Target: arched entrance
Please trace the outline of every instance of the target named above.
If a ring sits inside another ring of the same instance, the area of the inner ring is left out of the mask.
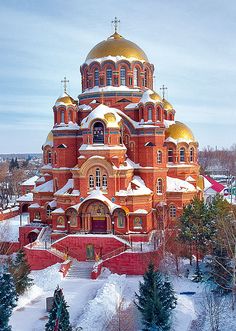
[[[23,204],[22,207],[22,213],[27,213],[28,211],[29,204]]]
[[[29,243],[33,243],[37,238],[40,231],[37,229],[33,229],[35,230],[30,231],[27,236]]]

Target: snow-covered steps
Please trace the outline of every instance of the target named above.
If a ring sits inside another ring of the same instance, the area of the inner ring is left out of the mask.
[[[72,263],[71,267],[68,272],[66,278],[77,278],[90,279],[91,277],[91,273],[93,269],[94,262],[78,262],[78,261],[74,259]]]

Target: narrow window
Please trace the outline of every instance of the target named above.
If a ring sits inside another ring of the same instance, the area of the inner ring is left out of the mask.
[[[101,184],[100,171],[100,170],[98,167],[96,170],[96,187],[99,188],[100,188]]]
[[[89,188],[92,189],[94,188],[94,179],[93,175],[90,175],[89,178]]]
[[[108,86],[112,85],[112,70],[111,69],[107,69],[106,72],[106,85]]]
[[[65,115],[64,111],[61,111],[61,123],[65,123]]]
[[[51,215],[51,211],[52,211],[50,207],[51,206],[47,206],[47,210],[46,211],[47,217],[50,217]]]
[[[194,148],[190,148],[190,162],[194,162]]]
[[[120,71],[120,85],[125,86],[126,86],[126,69],[125,68],[121,68]]]
[[[160,111],[158,107],[156,110],[156,121],[160,121]]]
[[[104,127],[102,123],[98,122],[94,124],[93,129],[93,143],[100,143],[104,144]]]
[[[95,69],[94,72],[94,86],[99,86],[99,73],[98,69]]]
[[[68,113],[68,122],[71,122],[72,120],[72,112],[70,110]]]
[[[171,148],[169,149],[168,150],[168,162],[173,162],[174,158],[173,157],[173,149]]]
[[[170,218],[175,218],[176,216],[176,207],[173,205],[171,205],[169,210],[169,214]]]
[[[162,151],[159,150],[157,153],[157,162],[158,164],[162,163]]]
[[[106,189],[107,187],[107,176],[105,175],[103,175],[102,180],[102,185],[103,189]]]
[[[148,85],[148,72],[146,68],[144,76],[144,86],[147,87]]]
[[[47,160],[50,165],[52,162],[52,155],[51,151],[48,151],[48,156]]]
[[[157,194],[162,194],[163,190],[163,188],[162,179],[159,178],[157,182]]]
[[[134,68],[133,77],[134,86],[138,86],[138,69],[136,68]]]
[[[152,109],[150,106],[148,109],[148,120],[151,121],[152,121]]]
[[[185,148],[181,147],[180,150],[180,162],[185,162]]]

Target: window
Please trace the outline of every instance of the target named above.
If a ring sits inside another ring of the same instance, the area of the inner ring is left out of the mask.
[[[103,175],[102,180],[102,185],[103,189],[106,189],[107,187],[107,176],[105,175]]]
[[[190,162],[194,162],[194,148],[190,148]]]
[[[171,148],[169,149],[168,150],[168,162],[173,162],[174,159],[173,154],[173,149]]]
[[[57,163],[57,153],[55,151],[54,155],[54,159],[56,165]]]
[[[148,109],[148,120],[151,121],[152,121],[152,109],[150,106]]]
[[[93,143],[103,143],[104,145],[104,127],[102,123],[98,122],[94,124],[93,129]]]
[[[125,68],[121,68],[120,71],[120,85],[125,86],[126,86],[126,69]]]
[[[112,70],[111,69],[107,69],[106,72],[106,85],[108,86],[112,85]]]
[[[120,228],[124,228],[125,226],[125,216],[123,212],[119,212],[118,214],[117,223],[117,227]]]
[[[99,86],[99,73],[98,69],[95,69],[94,72],[94,86]]]
[[[142,219],[139,217],[135,217],[134,220],[134,228],[138,229],[142,229]]]
[[[63,111],[61,111],[61,123],[65,123],[65,112]]]
[[[157,153],[157,162],[158,164],[162,163],[162,151],[159,150]]]
[[[92,189],[94,188],[94,179],[93,175],[90,175],[89,178],[89,188]]]
[[[159,178],[157,182],[157,194],[162,194],[163,190],[163,184],[162,179]]]
[[[171,205],[169,210],[169,214],[170,218],[175,218],[176,216],[176,207],[173,205]]]
[[[68,122],[71,122],[72,120],[72,111],[69,111],[68,114]]]
[[[135,148],[134,142],[130,142],[130,150],[133,151],[134,151],[134,146]]]
[[[134,68],[133,76],[134,78],[133,77],[134,86],[138,86],[138,69],[136,68]]]
[[[47,217],[51,217],[51,213],[52,211],[49,205],[48,204],[46,211],[46,213]]]
[[[156,110],[156,121],[160,121],[160,111],[158,107]]]
[[[65,227],[65,221],[63,216],[59,216],[57,219],[57,227]]]
[[[180,162],[185,162],[185,149],[186,148],[182,147],[180,149]]]
[[[101,179],[100,170],[98,167],[96,170],[96,187],[98,187],[98,189],[101,185]]]
[[[48,156],[47,161],[48,163],[52,163],[52,155],[51,151],[48,151],[48,155],[46,156]]]
[[[144,76],[144,86],[147,87],[148,85],[148,72],[146,68]]]
[[[40,212],[36,212],[35,215],[35,219],[40,220],[41,219]]]

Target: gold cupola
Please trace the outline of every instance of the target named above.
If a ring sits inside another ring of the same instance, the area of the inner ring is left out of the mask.
[[[115,32],[108,39],[103,41],[99,43],[94,47],[92,49],[87,56],[86,61],[105,57],[112,56],[114,57],[119,56],[130,59],[138,60],[144,62],[149,62],[146,54],[145,53],[139,46],[132,42],[122,37],[119,33]]]
[[[77,104],[76,100],[73,99],[68,93],[64,91],[62,95],[62,96],[59,97],[56,101],[56,105],[62,104],[65,105],[75,105]]]
[[[168,112],[169,111],[173,111],[173,107],[164,97],[162,100],[163,104],[163,108]]]
[[[165,132],[165,138],[169,141],[174,140],[178,142],[184,141],[187,142],[196,142],[196,141],[192,132],[190,128],[182,122],[176,121],[176,122],[168,127]]]

